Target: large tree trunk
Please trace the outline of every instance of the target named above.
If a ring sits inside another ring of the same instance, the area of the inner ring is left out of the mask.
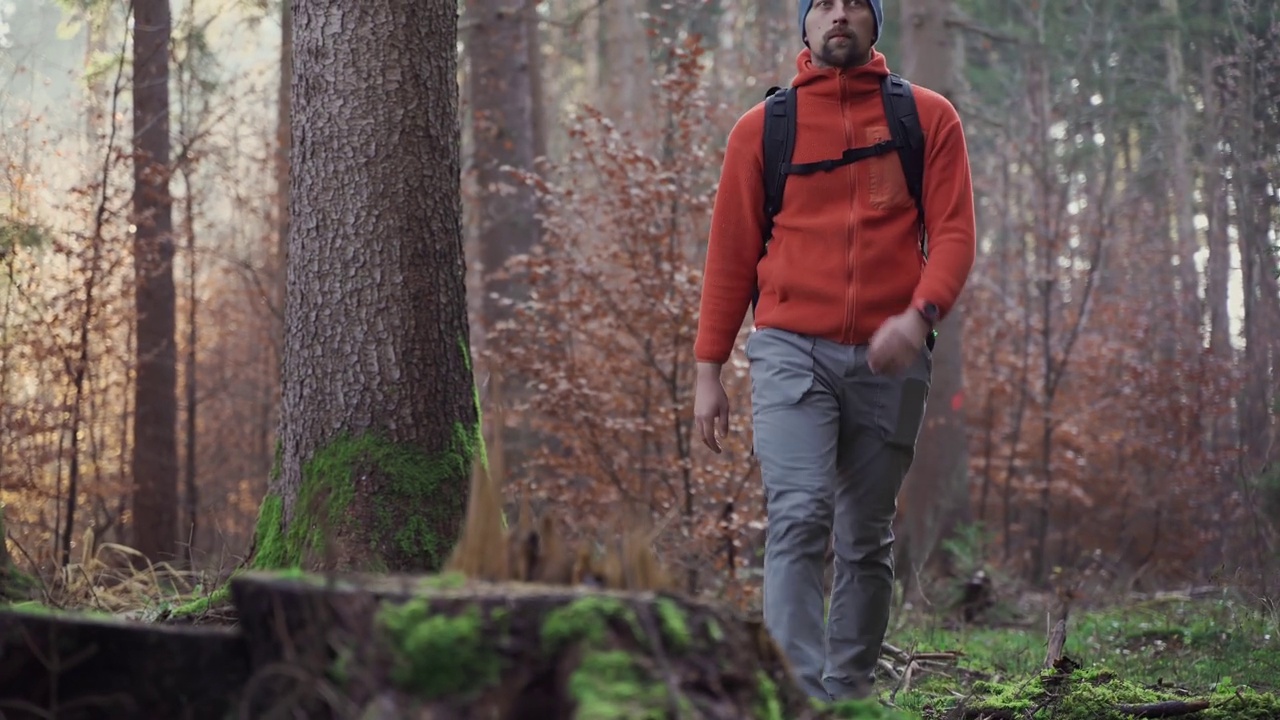
[[[325,0],[294,0],[293,151],[282,415],[282,465],[263,504],[253,564],[342,569],[434,570],[444,562],[460,530],[473,455],[477,450],[477,412],[470,370],[461,217],[455,3],[438,0],[370,0],[356,4]]]
[[[903,572],[913,572],[927,563],[940,543],[970,519],[967,436],[963,408],[963,299],[939,326],[929,403],[914,462],[904,485],[899,554],[916,567],[902,567]],[[955,13],[952,0],[914,0],[902,3],[903,62],[899,72],[909,81],[939,92],[956,103],[962,89],[961,60],[958,35],[945,21]]]
[[[132,455],[134,547],[153,562],[177,559],[178,480],[176,427],[177,421],[175,321],[176,294],[173,273],[172,201],[170,196],[169,81],[169,48],[171,21],[168,0],[136,0],[133,29],[134,163],[133,203],[136,322],[136,352],[134,442]]]

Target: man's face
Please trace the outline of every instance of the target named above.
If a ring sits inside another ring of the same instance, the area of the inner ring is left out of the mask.
[[[805,19],[805,30],[809,46],[816,64],[820,66],[843,68],[859,66],[869,61],[875,33],[875,17],[869,2],[865,0],[815,0]]]

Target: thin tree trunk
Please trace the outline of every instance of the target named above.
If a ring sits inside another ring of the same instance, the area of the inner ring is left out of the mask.
[[[601,61],[599,90],[603,98],[601,105],[606,115],[620,127],[626,127],[628,132],[641,139],[644,147],[656,147],[661,123],[649,111],[655,106],[652,88],[653,71],[649,55],[649,44],[639,10],[644,0],[613,0],[600,8],[600,45]]]
[[[538,0],[525,0],[524,19],[529,57],[528,71],[530,86],[530,97],[533,132],[533,158],[542,158],[547,156],[547,141],[545,87],[543,76],[543,63],[541,44],[541,34],[539,25]]]
[[[196,241],[194,223],[194,193],[192,179],[193,171],[184,164],[183,181],[185,190],[183,220],[187,244],[188,275],[187,340],[184,375],[186,414],[184,468],[185,489],[184,506],[186,517],[185,542],[188,567],[196,567],[194,556],[198,535],[198,520],[199,502],[197,482],[197,413],[198,409],[197,376],[197,310],[198,306],[196,276],[197,272]]]
[[[1237,85],[1237,96],[1232,106],[1235,121],[1233,167],[1238,248],[1241,260],[1244,315],[1244,393],[1239,405],[1241,441],[1245,451],[1245,473],[1251,475],[1260,471],[1266,460],[1270,430],[1270,407],[1268,403],[1270,392],[1269,332],[1266,308],[1262,296],[1265,269],[1256,249],[1264,244],[1263,235],[1266,225],[1262,213],[1266,181],[1257,166],[1257,138],[1255,133],[1256,103],[1258,77],[1252,51],[1245,49]]]
[[[504,0],[474,0],[469,10],[472,25],[469,48],[474,158],[478,189],[479,250],[484,271],[482,311],[486,327],[509,316],[504,299],[522,300],[524,294],[519,283],[510,279],[493,277],[511,257],[529,252],[536,238],[535,204],[532,189],[511,174],[509,169],[531,172],[537,143],[537,126],[534,108],[527,9]]]
[[[535,47],[530,47],[531,33],[529,28],[532,9],[527,0],[513,5],[513,0],[472,0],[467,10],[471,27],[468,44],[473,164],[477,185],[475,208],[478,224],[477,244],[483,273],[481,280],[481,332],[477,333],[476,346],[483,349],[490,329],[511,317],[511,303],[524,301],[528,291],[522,278],[502,272],[509,259],[531,252],[538,238],[537,207],[532,187],[513,175],[511,171],[532,172],[537,151],[539,126],[534,91]],[[493,426],[489,433],[502,433],[503,466],[518,473],[520,465],[515,459],[529,455],[527,434]],[[524,398],[519,368],[495,368],[490,382],[503,384],[491,392],[491,397],[518,402]]]
[[[1224,130],[1222,98],[1214,68],[1218,59],[1217,53],[1203,52],[1202,57],[1202,90],[1204,97],[1204,151],[1207,236],[1209,254],[1206,290],[1210,328],[1210,351],[1219,362],[1228,361],[1234,355],[1230,342],[1229,289],[1231,257],[1228,230],[1229,219],[1226,182],[1224,176],[1224,155],[1218,144]]]
[[[1041,364],[1040,411],[1040,433],[1038,447],[1038,468],[1040,496],[1035,509],[1033,535],[1032,578],[1038,582],[1043,580],[1048,562],[1048,544],[1053,518],[1053,472],[1052,396],[1054,309],[1053,295],[1056,288],[1055,251],[1052,246],[1055,228],[1051,227],[1052,205],[1050,197],[1054,183],[1048,128],[1051,122],[1049,103],[1048,74],[1043,21],[1040,16],[1035,27],[1037,42],[1027,66],[1028,78],[1029,134],[1035,147],[1030,153],[1034,158],[1032,203],[1035,283],[1039,305],[1034,311],[1028,306],[1028,312],[1039,312],[1039,348]]]
[[[71,416],[68,482],[61,548],[61,565],[65,567],[70,561],[70,553],[74,535],[75,518],[80,486],[80,431],[84,421],[85,386],[90,357],[90,330],[93,318],[101,241],[101,237],[92,239],[91,259],[85,283],[85,299],[77,341],[77,356],[71,368],[73,395]]]
[[[134,548],[153,562],[176,560],[178,498],[175,318],[174,250],[170,192],[169,77],[170,8],[167,0],[135,0],[133,65],[134,79],[134,189],[133,202],[136,326],[134,445],[132,455]]]
[[[1194,224],[1195,204],[1192,189],[1192,169],[1188,121],[1187,94],[1184,80],[1185,72],[1181,48],[1182,34],[1178,0],[1161,0],[1162,8],[1169,18],[1169,29],[1166,37],[1167,87],[1172,105],[1167,126],[1167,144],[1171,152],[1169,172],[1175,223],[1175,251],[1178,261],[1179,299],[1178,297],[1180,341],[1183,346],[1183,357],[1198,357],[1200,348],[1201,308],[1196,260],[1197,242]]]

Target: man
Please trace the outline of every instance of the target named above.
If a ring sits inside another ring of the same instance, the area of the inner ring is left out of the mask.
[[[711,227],[695,352],[697,361],[695,420],[704,442],[717,454],[729,420],[729,403],[719,376],[754,294],[759,294],[746,354],[750,362],[755,453],[761,464],[768,518],[763,596],[765,622],[808,694],[824,701],[868,696],[891,608],[893,523],[900,484],[913,458],[933,368],[928,336],[957,300],[975,258],[975,224],[970,171],[961,123],[953,106],[938,93],[912,86],[925,140],[923,199],[929,262],[919,247],[918,214],[896,151],[871,157],[824,172],[790,176],[764,257],[763,105],[757,105],[739,119],[729,136]],[[799,11],[804,48],[796,59],[797,127],[792,163],[802,164],[840,157],[844,150],[890,140],[880,83],[888,71],[885,57],[873,48],[884,19],[880,0],[800,0]],[[824,553],[834,540],[835,574],[828,620],[824,625]]]

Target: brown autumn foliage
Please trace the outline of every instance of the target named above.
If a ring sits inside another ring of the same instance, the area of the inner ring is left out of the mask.
[[[1045,552],[1050,564],[1074,566],[1099,552],[1114,579],[1127,583],[1141,575],[1152,575],[1155,583],[1192,582],[1203,575],[1203,568],[1236,563],[1224,554],[1240,550],[1247,536],[1239,495],[1230,481],[1234,449],[1214,442],[1213,428],[1229,422],[1230,398],[1236,382],[1233,370],[1203,352],[1161,363],[1151,361],[1152,330],[1122,302],[1099,301],[1072,352],[1076,355],[1050,406],[1043,391],[1044,354],[1034,338],[1024,336],[1025,317],[988,311],[999,306],[988,290],[977,289],[970,305],[987,311],[973,316],[965,339],[971,353],[991,361],[966,367],[966,392],[971,440],[970,476],[976,519],[986,524],[993,542],[986,557],[1014,572],[1028,572],[1034,565],[1040,529],[1047,527]],[[1200,396],[1176,392],[1173,388],[1186,388]],[[1045,455],[1051,480],[1046,489]]]
[[[1185,168],[1170,168],[1158,177],[1132,181],[1132,148],[1118,141],[1139,122],[1115,109],[1123,87],[1105,81],[1087,91],[1106,95],[1108,102],[1086,104],[1035,82],[1034,72],[1026,79],[1025,98],[1013,96],[1009,104],[1031,118],[1025,125],[968,126],[973,138],[993,133],[999,141],[975,158],[980,208],[979,231],[987,237],[966,293],[965,394],[953,401],[965,404],[970,433],[970,479],[975,519],[986,526],[992,544],[982,550],[985,559],[1019,575],[1043,579],[1050,567],[1099,563],[1120,588],[1204,580],[1220,568],[1265,567],[1265,542],[1244,498],[1247,482],[1233,425],[1244,372],[1231,355],[1217,356],[1207,346],[1209,327],[1187,327],[1179,313],[1190,302],[1194,314],[1206,315],[1195,288],[1179,288],[1169,227],[1169,211],[1155,182]],[[1052,122],[1059,123],[1053,140],[1036,135]]]
[[[129,554],[112,550],[129,544],[132,427],[132,256],[129,207],[130,165],[126,115],[91,109],[88,149],[80,153],[36,153],[20,135],[4,136],[0,150],[6,157],[0,195],[10,200],[9,210],[1,217],[0,330],[0,496],[7,522],[7,538],[16,562],[57,582],[79,558],[98,557],[105,548],[110,565]],[[200,566],[224,570],[248,544],[271,458],[274,379],[268,295],[271,267],[260,268],[255,252],[272,230],[257,208],[266,204],[250,183],[256,173],[270,178],[266,161],[215,142],[218,118],[200,116],[201,149],[174,159],[175,168],[184,163],[196,180],[191,187],[172,182],[177,207],[178,357],[185,358],[189,347],[187,322],[191,286],[194,282],[199,331],[196,349],[198,383],[197,482],[204,521],[195,543]],[[221,223],[207,207],[230,176],[240,179],[233,192],[238,221]],[[107,105],[127,88],[127,72],[117,79],[114,64],[109,72]],[[195,275],[189,273],[187,230],[197,233]],[[229,82],[226,93],[252,93],[243,83]],[[27,229],[18,242],[8,243],[14,229]],[[51,120],[34,116],[26,122],[37,126]],[[179,417],[185,420],[186,402],[179,401]],[[179,384],[186,369],[179,363]]]
[[[720,139],[706,119],[729,116],[732,110],[713,107],[707,98],[703,48],[691,43],[672,49],[672,69],[661,81],[652,116],[668,120],[653,154],[641,148],[651,145],[619,128],[591,107],[585,108],[570,129],[574,147],[568,159],[531,178],[545,208],[542,243],[529,256],[514,258],[508,267],[530,283],[530,299],[513,307],[513,319],[494,328],[486,365],[521,375],[530,391],[512,407],[511,417],[524,416],[540,436],[553,439],[524,462],[524,473],[510,478],[515,493],[532,501],[572,507],[572,532],[594,536],[618,521],[620,508],[634,508],[659,525],[658,547],[684,588],[741,597],[747,586],[732,578],[749,563],[753,537],[764,521],[756,470],[750,455],[746,371],[740,361],[725,368],[726,385],[734,401],[733,429],[723,456],[713,456],[695,435],[692,419],[693,355],[705,238],[719,165]]]
[[[0,488],[4,488],[9,532],[19,540],[19,556],[44,569],[69,561],[76,522],[82,530],[90,521],[102,538],[122,537],[122,498],[126,503],[128,415],[103,410],[121,407],[129,391],[129,315],[111,311],[125,302],[124,274],[131,266],[120,205],[128,199],[112,189],[120,166],[119,148],[111,146],[96,163],[83,165],[79,181],[69,184],[62,209],[69,221],[57,230],[32,209],[26,218],[21,212],[6,222],[28,222],[32,231],[28,242],[6,248],[4,274],[0,287],[5,338],[0,359]],[[10,166],[8,194],[32,198],[40,192],[32,168]]]

